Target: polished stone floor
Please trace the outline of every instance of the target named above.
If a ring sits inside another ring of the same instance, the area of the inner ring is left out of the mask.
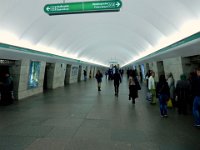
[[[135,105],[128,100],[128,90],[127,81],[125,78],[120,86],[120,92],[118,98],[114,96],[112,81],[107,81],[103,78],[102,91],[98,93],[96,86],[96,81],[92,79],[86,82],[82,82],[69,85],[63,88],[59,88],[55,90],[51,90],[44,93],[23,100],[10,106],[0,106],[0,150],[200,150],[200,129],[193,127],[193,119],[191,115],[183,116],[177,114],[176,110],[169,110],[169,118],[161,118],[159,114],[159,109],[158,104],[153,106],[148,103],[145,99],[146,88],[143,86]]]

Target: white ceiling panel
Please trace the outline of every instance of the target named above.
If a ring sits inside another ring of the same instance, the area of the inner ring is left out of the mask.
[[[63,3],[63,0],[0,0],[0,42],[17,45],[17,43],[21,43],[21,46],[27,47],[19,41],[28,41],[30,48],[40,51],[44,51],[41,46],[46,47],[45,51],[56,54],[83,60],[91,60],[94,62],[107,65],[114,60],[123,65],[134,60],[137,57],[143,57],[151,49],[156,52],[158,46],[163,39],[172,41],[172,43],[200,31],[200,0],[122,0],[122,7],[119,12],[86,13],[84,14],[74,14],[50,16],[44,12],[43,8],[46,4],[59,3]],[[65,0],[65,2],[78,2],[91,1],[93,0]],[[178,38],[174,38],[174,34],[178,34]],[[15,40],[10,36],[16,36]],[[170,39],[173,35],[174,41]],[[194,28],[190,26],[194,24]],[[194,29],[190,32],[190,28]],[[54,52],[50,50],[54,48]]]

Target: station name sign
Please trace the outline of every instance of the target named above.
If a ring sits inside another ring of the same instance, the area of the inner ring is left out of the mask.
[[[0,65],[14,65],[15,63],[15,61],[13,60],[0,59]]]
[[[121,5],[122,7],[122,2],[119,0],[109,0],[105,1],[94,1],[80,2],[66,3],[52,4],[48,4],[44,6],[44,11],[49,15],[60,15],[65,14],[82,13],[99,12],[105,12],[116,11],[120,11]]]

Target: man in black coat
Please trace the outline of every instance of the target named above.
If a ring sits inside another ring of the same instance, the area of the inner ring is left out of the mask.
[[[121,82],[121,76],[118,70],[116,70],[114,75],[113,76],[114,84],[115,92],[115,96],[118,96],[119,90],[119,85]]]

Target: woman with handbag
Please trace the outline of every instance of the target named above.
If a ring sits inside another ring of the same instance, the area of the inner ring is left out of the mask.
[[[135,100],[138,96],[138,92],[139,86],[141,88],[138,81],[136,76],[136,72],[133,70],[131,70],[129,76],[129,100],[133,99],[132,100],[132,103],[135,104]]]
[[[170,98],[172,102],[172,104],[175,108],[176,107],[175,96],[175,84],[174,79],[172,73],[169,73],[167,76],[167,80],[170,92]]]

